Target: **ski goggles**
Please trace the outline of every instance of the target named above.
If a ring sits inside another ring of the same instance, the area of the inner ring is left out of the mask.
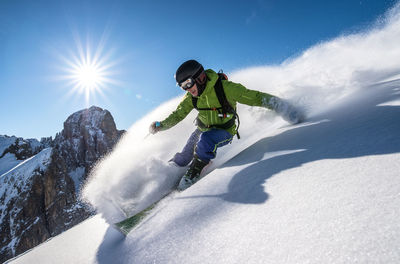
[[[195,79],[194,79],[190,77],[191,78],[189,78],[186,80],[180,83],[179,84],[180,87],[184,90],[188,90],[193,87],[196,82]]]

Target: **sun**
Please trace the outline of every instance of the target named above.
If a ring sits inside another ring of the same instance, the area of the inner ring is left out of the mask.
[[[101,57],[95,57],[90,53],[90,49],[83,51],[81,50],[82,54],[74,59],[73,63],[69,63],[71,66],[69,70],[70,73],[68,77],[73,85],[73,91],[84,95],[86,104],[89,105],[92,97],[98,94],[103,94],[103,90],[107,88],[111,81],[109,77],[110,73],[106,70],[109,68],[105,62]]]
[[[77,74],[76,78],[80,85],[88,89],[90,89],[98,87],[101,83],[101,73],[97,65],[83,65],[77,69]]]
[[[97,95],[104,97],[104,91],[108,89],[113,85],[117,84],[117,81],[111,77],[114,74],[113,67],[115,67],[115,61],[111,61],[111,52],[106,53],[104,41],[100,41],[100,43],[94,51],[88,43],[85,45],[78,39],[75,51],[70,51],[68,55],[61,56],[66,66],[62,69],[65,73],[62,77],[63,80],[68,80],[67,87],[70,87],[67,95],[83,95],[86,106],[89,106]]]
[[[88,94],[93,93],[102,88],[105,84],[105,79],[106,73],[101,70],[101,65],[94,63],[89,62],[91,61],[82,61],[73,67],[73,73],[70,77],[74,80],[75,84],[75,88],[83,92],[87,95]]]

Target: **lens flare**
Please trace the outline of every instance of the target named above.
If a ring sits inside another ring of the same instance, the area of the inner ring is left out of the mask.
[[[86,107],[93,102],[93,97],[99,95],[105,98],[104,91],[108,89],[113,85],[118,85],[118,82],[111,77],[116,72],[111,70],[116,66],[116,61],[111,61],[111,51],[107,53],[105,51],[105,41],[103,37],[94,52],[92,47],[87,40],[86,45],[83,45],[79,37],[75,36],[75,40],[76,44],[75,51],[70,51],[68,56],[58,54],[66,66],[61,69],[64,73],[61,78],[63,80],[67,80],[67,87],[69,87],[68,96],[75,95],[84,95]]]

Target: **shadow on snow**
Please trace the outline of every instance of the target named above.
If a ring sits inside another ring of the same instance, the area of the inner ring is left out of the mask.
[[[382,155],[400,152],[400,107],[396,105],[379,105],[389,101],[400,100],[400,81],[397,80],[366,88],[356,93],[357,99],[350,102],[345,102],[333,111],[316,116],[308,120],[312,124],[299,126],[275,136],[261,139],[226,163],[221,167],[227,167],[247,165],[244,169],[235,174],[229,183],[227,192],[219,195],[181,196],[176,199],[209,198],[219,198],[231,203],[250,204],[258,204],[265,203],[269,196],[265,191],[269,186],[264,184],[267,180],[280,172],[298,167],[311,162],[327,159],[345,159],[373,155]],[[132,254],[132,251],[140,251],[145,249],[136,248],[141,238],[136,238],[127,243],[120,243],[125,241],[121,236],[114,234],[115,230],[110,227],[98,252],[98,263],[107,263],[112,260],[121,263],[127,260],[125,254]],[[221,214],[218,199],[211,199],[206,205],[197,207],[195,213],[191,210],[174,219],[174,224],[167,225],[164,229],[169,231],[171,235],[182,236],[180,228],[187,230],[194,228],[186,219],[192,219],[201,225],[207,225],[216,215]],[[264,154],[272,152],[284,153],[270,158],[265,158]],[[197,217],[202,217],[202,221],[198,221]],[[181,242],[184,247],[184,237]],[[148,238],[151,242],[154,237]],[[201,229],[200,225],[195,228]]]

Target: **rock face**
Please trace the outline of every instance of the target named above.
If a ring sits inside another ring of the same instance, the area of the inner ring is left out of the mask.
[[[113,118],[109,112],[98,107],[93,107],[74,113],[65,121],[63,130],[57,134],[54,140],[48,138],[42,139],[37,148],[40,152],[35,156],[25,161],[14,169],[2,175],[0,182],[0,263],[27,250],[64,231],[89,217],[93,212],[79,201],[80,186],[85,180],[91,169],[99,159],[109,152],[119,140],[124,131],[117,130]],[[28,158],[38,152],[20,151],[12,146],[7,153],[19,153],[21,158]]]
[[[15,139],[14,143],[13,143],[6,148],[0,156],[0,158],[4,157],[7,153],[12,154],[16,157],[17,160],[23,160],[28,158],[38,153],[43,149],[43,145],[38,141],[35,139],[26,139],[26,140],[22,138],[10,137],[10,139],[14,138]]]
[[[91,108],[77,112],[70,116],[64,123],[64,128],[62,132],[56,136],[54,142],[55,148],[59,150],[59,154],[68,162],[67,166],[76,168],[83,167],[87,170],[102,156],[108,152],[113,147],[120,137],[123,132],[117,130],[112,116],[109,111],[93,106]]]

